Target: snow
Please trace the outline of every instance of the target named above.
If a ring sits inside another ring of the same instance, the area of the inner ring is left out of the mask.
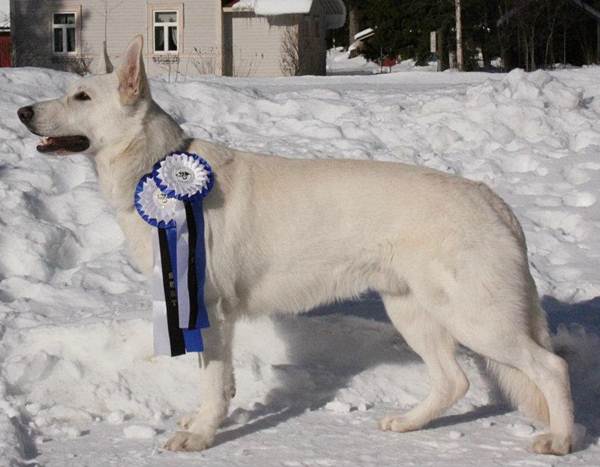
[[[288,0],[284,1],[278,0],[241,0],[233,6],[233,9],[247,9],[254,10],[257,15],[271,15],[294,14],[304,14],[309,13],[312,7],[313,0]]]
[[[352,58],[348,58],[349,52],[356,49],[361,41],[357,41],[349,47],[347,51],[342,48],[329,49],[327,57],[327,72],[331,75],[348,75],[365,74],[394,73],[410,71],[437,71],[437,62],[431,62],[425,66],[418,66],[413,58],[402,61],[390,68],[385,66],[382,72],[382,67],[375,63],[367,60],[361,55]]]
[[[0,28],[6,27],[10,27],[10,0],[0,0]]]
[[[134,439],[152,439],[156,434],[156,430],[152,427],[141,425],[132,425],[124,428],[123,431],[125,438]]]
[[[312,7],[313,0],[287,0],[283,2],[280,0],[256,0],[255,9],[256,14],[261,15],[270,15],[293,14],[304,14],[309,13]]]
[[[368,28],[359,32],[354,35],[354,39],[357,40],[363,39],[367,37],[371,37],[375,32],[373,28]]]
[[[312,9],[314,0],[288,0],[284,1],[278,0],[240,0],[232,6],[233,10],[250,10],[261,16],[271,16],[291,14],[308,14]],[[343,27],[346,19],[346,8],[343,0],[326,0],[323,5],[325,11],[326,25],[327,29],[335,29]]]
[[[190,355],[174,359],[152,356],[150,298],[143,279],[129,264],[114,216],[99,194],[92,161],[81,155],[68,158],[42,156],[35,151],[36,139],[15,118],[18,106],[60,95],[76,76],[42,69],[0,69],[0,76],[0,224],[0,459],[11,466],[36,463],[47,466],[80,465],[240,466],[375,465],[463,466],[600,465],[600,370],[597,357],[600,352],[600,203],[596,202],[600,177],[600,67],[528,74],[518,71],[509,74],[404,72],[379,75],[258,79],[205,78],[174,84],[158,79],[151,82],[156,100],[193,135],[235,147],[291,157],[376,159],[425,165],[488,183],[513,206],[527,233],[531,265],[549,316],[557,349],[570,363],[581,451],[559,460],[528,453],[529,439],[543,428],[495,404],[494,390],[479,370],[479,360],[468,351],[461,351],[460,361],[471,381],[470,393],[447,414],[424,431],[403,434],[378,432],[377,420],[392,411],[404,411],[427,395],[427,371],[388,322],[378,297],[368,295],[359,301],[326,307],[301,317],[281,317],[238,324],[234,349],[238,391],[230,414],[212,449],[196,454],[173,454],[160,449],[181,416],[193,411],[201,401],[194,357]]]

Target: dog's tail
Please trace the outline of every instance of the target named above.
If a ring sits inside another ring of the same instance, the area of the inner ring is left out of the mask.
[[[511,404],[521,412],[528,417],[542,422],[548,425],[549,421],[549,408],[546,400],[539,388],[521,371],[509,366],[499,363],[495,361],[487,360],[488,369],[494,375],[501,390]],[[552,344],[545,313],[538,304],[532,306],[531,320],[530,325],[533,339],[540,345],[548,350],[552,350]]]

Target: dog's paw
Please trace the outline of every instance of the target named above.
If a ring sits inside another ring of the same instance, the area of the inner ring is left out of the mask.
[[[172,451],[180,451],[193,452],[205,450],[212,445],[213,440],[207,440],[205,436],[185,431],[178,431],[170,438],[164,446],[164,449]]]
[[[416,425],[409,419],[405,418],[401,416],[387,416],[380,420],[379,424],[379,428],[383,431],[406,432],[418,430],[421,427]]]
[[[195,418],[195,414],[189,414],[180,418],[177,423],[177,426],[183,430],[186,431],[189,429]]]
[[[572,449],[572,445],[570,437],[558,436],[550,433],[540,435],[535,438],[532,447],[533,452],[538,454],[561,455],[565,455],[570,453]]]

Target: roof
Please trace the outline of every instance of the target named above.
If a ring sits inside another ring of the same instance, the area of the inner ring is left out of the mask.
[[[375,34],[375,30],[372,28],[368,28],[361,31],[354,35],[354,39],[357,40],[363,40],[371,37]]]
[[[320,2],[325,11],[328,29],[335,29],[343,26],[346,19],[346,8],[343,0],[288,0],[284,1],[280,0],[223,0],[223,7],[232,8],[233,10],[252,11],[257,15],[262,16],[272,16],[292,14],[306,14],[311,11],[315,1]]]

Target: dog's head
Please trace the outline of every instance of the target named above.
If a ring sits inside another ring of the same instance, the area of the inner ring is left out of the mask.
[[[143,36],[137,36],[131,43],[124,55],[120,67],[114,72],[105,50],[102,74],[84,78],[75,83],[62,98],[37,103],[18,109],[18,116],[31,132],[42,137],[42,141],[37,147],[38,151],[44,153],[71,154],[85,151],[96,152],[123,139],[124,132],[135,130],[135,126],[140,125],[151,103],[151,96],[143,61]]]

